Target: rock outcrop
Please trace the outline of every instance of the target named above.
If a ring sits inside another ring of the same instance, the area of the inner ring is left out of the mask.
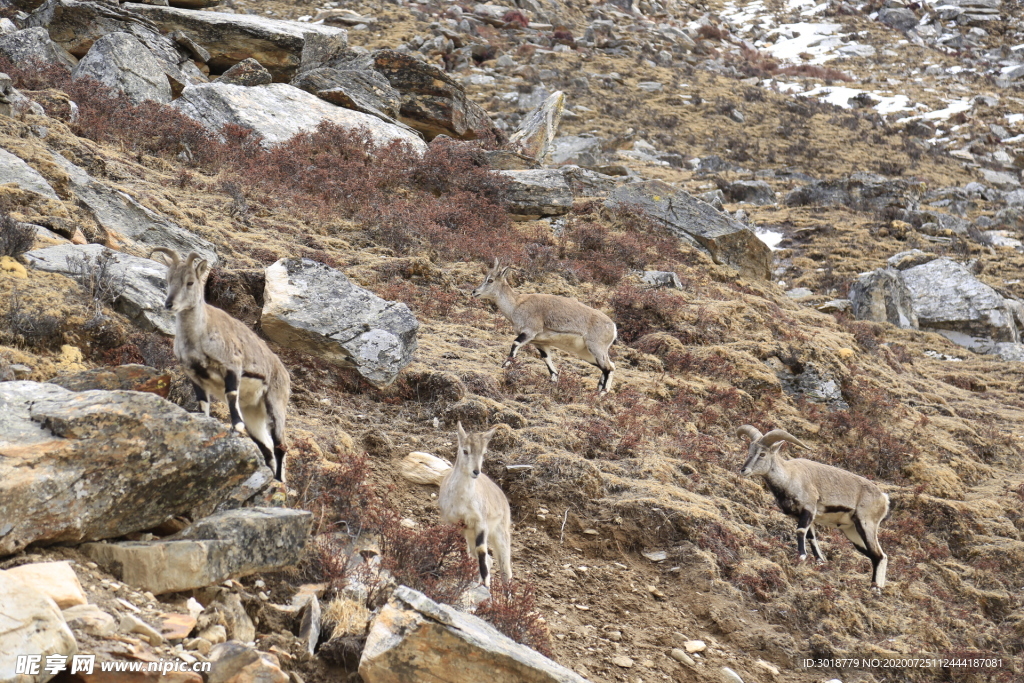
[[[218,134],[225,124],[231,123],[253,131],[261,136],[264,145],[268,146],[285,142],[302,131],[314,131],[321,122],[328,122],[349,130],[366,130],[375,144],[383,146],[396,142],[404,144],[422,154],[427,146],[417,135],[404,128],[386,122],[375,116],[333,105],[303,90],[285,83],[274,83],[266,86],[250,87],[229,84],[211,83],[186,88],[173,105],[183,113]]]
[[[124,192],[109,184],[92,178],[88,173],[59,154],[52,154],[54,161],[68,173],[70,184],[80,205],[85,207],[103,230],[107,245],[136,256],[146,258],[154,247],[170,248],[184,255],[194,250],[214,266],[220,263],[214,245],[207,240],[184,229],[163,215],[149,209]]]
[[[509,170],[497,172],[510,182],[505,199],[507,209],[514,218],[521,220],[530,220],[546,216],[563,215],[571,209],[574,199],[574,194],[562,169],[537,169],[535,170]]]
[[[448,74],[439,68],[405,54],[391,50],[380,50],[374,53],[373,67],[387,78],[393,88],[401,94],[400,121],[424,134],[429,141],[441,133],[462,140],[494,140],[500,142],[504,140],[504,136],[494,125],[484,110],[466,97],[463,87]]]
[[[765,279],[769,277],[772,258],[770,249],[748,228],[726,214],[712,208],[709,204],[659,181],[650,181],[622,186],[611,193],[605,204],[613,208],[642,210],[677,236],[698,249],[709,254],[715,263],[732,266],[744,277],[755,279]]]
[[[0,184],[14,183],[20,188],[43,196],[50,199],[59,201],[60,198],[42,175],[19,157],[3,149],[0,149]]]
[[[307,352],[341,366],[354,368],[365,378],[378,385],[388,385],[412,359],[417,344],[416,335],[419,324],[406,304],[388,301],[354,284],[342,272],[308,259],[283,259],[267,268],[261,326],[267,336],[280,344]]]
[[[863,274],[851,286],[849,294],[853,313],[856,318],[878,322],[888,322],[901,328],[918,328],[918,320],[913,305],[913,298],[900,272],[892,268],[886,268]]]
[[[74,68],[78,60],[61,46],[52,41],[46,29],[41,27],[33,27],[14,32],[0,37],[0,54],[15,64],[23,64],[34,61],[62,66],[70,71]]]
[[[278,82],[286,81],[294,76],[299,65],[306,34],[317,33],[338,37],[348,35],[344,29],[322,25],[275,19],[256,15],[204,11],[200,12],[154,4],[124,3],[123,8],[147,19],[166,33],[183,31],[210,53],[208,64],[213,73],[222,73],[244,59],[253,58],[270,71]]]
[[[17,381],[0,383],[0,556],[13,553],[33,543],[77,542],[110,538],[150,528],[177,514],[199,510],[209,511],[262,465],[262,458],[252,441],[233,432],[228,424],[212,418],[192,415],[153,394],[121,391],[71,392],[56,385]]]
[[[211,586],[230,578],[237,578],[260,572],[277,571],[296,564],[300,558],[310,531],[313,515],[307,511],[282,508],[248,508],[222,512],[200,520],[173,537],[157,541],[84,544],[83,551],[100,564],[109,568],[121,580],[133,586],[159,594]]]
[[[560,91],[556,91],[543,103],[527,115],[505,145],[504,149],[538,160],[543,159],[552,145],[560,123],[565,104],[565,95]]]
[[[74,276],[81,272],[81,268],[95,268],[102,258],[107,258],[105,277],[110,289],[118,294],[111,305],[146,331],[154,329],[169,335],[174,334],[175,324],[174,315],[164,308],[166,293],[166,268],[151,260],[113,251],[101,245],[92,244],[84,245],[64,244],[27,252],[24,256],[29,265],[42,271]]]
[[[365,683],[403,683],[414,680],[427,680],[450,683],[487,680],[491,683],[585,683],[585,679],[572,671],[513,641],[479,618],[434,602],[420,593],[404,586],[399,586],[388,603],[382,608],[372,622],[359,665],[359,673]]]

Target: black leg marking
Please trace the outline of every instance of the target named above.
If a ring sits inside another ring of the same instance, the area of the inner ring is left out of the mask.
[[[198,377],[202,379],[208,379],[210,378],[209,374],[204,366],[198,361],[194,361],[190,366],[190,368],[194,374]]]
[[[281,444],[275,443],[274,448],[274,454],[276,461],[276,479],[279,481],[284,482],[284,462],[286,454],[286,451]]]
[[[206,391],[197,383],[193,382],[193,386],[195,397],[198,402],[203,403],[208,401],[208,397]]]
[[[264,458],[265,462],[268,467],[274,468],[274,455],[272,451],[265,445],[261,442],[253,439],[254,443],[256,444]]]
[[[803,559],[806,555],[806,548],[805,546],[806,536],[813,520],[813,516],[811,512],[807,510],[803,510],[800,514],[798,522],[797,537],[797,542],[798,554]]]
[[[480,531],[477,536],[475,543],[477,548],[485,544],[485,531]]]
[[[238,431],[243,431],[244,425],[244,421],[239,410],[238,401],[239,377],[232,371],[228,371],[225,376],[225,385],[226,397],[229,407],[232,425]]]
[[[867,535],[859,519],[855,517],[854,520],[856,530],[863,541],[865,547],[862,552],[871,559],[874,567],[877,568],[877,563],[881,560],[881,556],[875,554],[875,553],[868,541]]]
[[[482,582],[486,584],[488,577],[488,572],[486,564],[487,553],[485,552],[478,553],[479,568]]]
[[[808,530],[807,536],[811,543],[812,552],[819,561],[824,561],[823,553],[821,552],[817,542],[816,534],[812,526]]]
[[[599,382],[599,391],[603,391],[607,390],[609,378],[612,370],[602,369],[602,376]]]

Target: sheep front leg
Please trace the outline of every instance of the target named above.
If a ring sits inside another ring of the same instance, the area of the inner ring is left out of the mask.
[[[537,334],[527,331],[523,331],[514,340],[508,357],[501,367],[505,368],[510,366],[522,346],[530,342]]]
[[[808,532],[813,522],[814,515],[810,510],[805,510],[801,512],[798,523],[797,536],[797,545],[799,561],[803,562],[807,558],[806,547],[806,540]]]
[[[232,370],[227,370],[225,377],[225,397],[229,407],[232,425],[235,430],[242,434],[247,434],[239,404],[239,374]]]

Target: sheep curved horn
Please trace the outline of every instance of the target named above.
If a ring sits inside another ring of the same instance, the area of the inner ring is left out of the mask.
[[[752,442],[762,438],[762,433],[757,429],[751,425],[742,425],[735,430],[736,437],[746,437]]]
[[[181,261],[177,252],[168,248],[160,247],[152,249],[149,253],[148,258],[152,259],[153,254],[159,253],[166,254],[170,259],[176,268]]]
[[[805,449],[810,449],[810,447],[795,437],[784,430],[780,429],[776,429],[769,432],[762,437],[761,443],[766,447],[770,446],[780,441],[785,441]]]

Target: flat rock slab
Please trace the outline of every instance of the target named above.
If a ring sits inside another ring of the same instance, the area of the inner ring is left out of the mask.
[[[438,683],[463,683],[467,681],[486,681],[490,683],[587,683],[581,676],[505,636],[480,618],[434,602],[420,593],[400,585],[372,622],[359,665],[359,673],[365,683],[406,683],[410,681],[434,681]]]
[[[166,399],[171,388],[172,374],[148,366],[132,364],[118,366],[91,369],[80,372],[61,374],[47,381],[72,391],[103,390],[111,391],[118,390],[138,391],[156,394]]]
[[[376,71],[369,70],[340,69],[328,67],[319,67],[302,72],[293,80],[292,84],[332,104],[375,116],[391,123],[398,117],[401,101],[399,93],[393,89],[387,79]]]
[[[220,73],[246,58],[254,58],[273,74],[275,81],[286,81],[293,77],[299,65],[306,34],[317,33],[341,38],[347,36],[347,32],[340,28],[286,20],[273,19],[254,15],[192,10],[137,3],[124,3],[123,8],[148,19],[165,32],[183,31],[210,53],[209,67],[216,73]]]
[[[365,378],[378,385],[390,384],[411,361],[417,346],[418,321],[405,304],[388,301],[353,283],[341,272],[309,259],[283,259],[267,268],[261,328],[269,338],[284,346],[315,355],[343,367],[352,367]]]
[[[0,383],[0,557],[16,552],[33,543],[77,542],[110,538],[155,527],[169,518],[182,513],[211,512],[218,503],[262,466],[262,459],[254,443],[217,419],[193,415],[154,394],[124,391],[90,391],[75,393],[53,384],[17,381]]]
[[[20,188],[43,196],[60,202],[59,197],[43,176],[23,160],[4,149],[0,149],[0,185],[13,183]]]
[[[229,84],[211,83],[188,87],[172,105],[218,135],[225,124],[231,123],[256,132],[263,138],[263,145],[268,146],[285,142],[300,132],[313,132],[322,122],[329,122],[348,130],[366,130],[375,144],[382,146],[395,142],[404,144],[421,154],[426,151],[426,144],[414,132],[386,122],[375,116],[333,105],[309,93],[286,83],[276,83],[264,86],[248,87]]]
[[[977,337],[998,342],[1020,342],[1012,311],[1003,297],[991,287],[981,282],[963,265],[946,258],[938,258],[927,263],[903,270],[901,274],[911,295],[914,310],[921,328],[932,328],[957,343],[971,348],[976,345],[968,342],[968,338]]]
[[[901,328],[917,329],[918,319],[914,309],[913,298],[898,269],[890,267],[863,274],[850,287],[849,294],[852,310],[857,319],[879,322],[888,322]]]
[[[649,181],[621,186],[611,193],[605,203],[608,207],[640,211],[663,225],[676,236],[710,255],[715,263],[733,267],[744,277],[754,279],[769,279],[772,260],[771,249],[760,240],[754,232],[739,222],[689,194],[660,181]]]
[[[70,183],[79,204],[87,209],[105,232],[109,244],[114,244],[134,255],[145,258],[154,247],[166,247],[184,255],[194,250],[214,266],[219,262],[215,246],[207,240],[184,229],[166,217],[145,207],[129,195],[106,183],[93,179],[88,173],[59,154],[53,153],[53,160],[69,174]]]
[[[198,521],[175,536],[159,541],[115,543],[91,543],[83,546],[83,551],[96,562],[111,569],[119,579],[133,586],[159,594],[193,589],[217,584],[230,578],[237,578],[260,572],[277,571],[297,564],[310,534],[312,514],[306,511],[281,508],[247,508],[221,512]]]
[[[44,683],[54,677],[41,666],[38,675],[15,674],[18,655],[41,655],[43,665],[48,655],[72,655],[78,652],[77,644],[58,607],[49,597],[4,571],[0,571],[0,683]]]
[[[113,251],[96,244],[80,245],[64,244],[27,252],[24,256],[31,266],[43,271],[72,275],[76,270],[69,260],[84,259],[95,264],[102,254],[109,253],[114,255],[108,270],[111,281],[121,294],[113,301],[114,308],[124,314],[142,329],[149,330],[155,329],[165,334],[174,335],[175,321],[173,314],[164,308],[166,293],[166,267],[150,260]]]
[[[574,199],[574,193],[562,169],[537,169],[535,170],[508,170],[496,172],[511,182],[506,197],[506,208],[513,217],[523,220],[533,219],[548,216],[563,215],[571,209]]]

